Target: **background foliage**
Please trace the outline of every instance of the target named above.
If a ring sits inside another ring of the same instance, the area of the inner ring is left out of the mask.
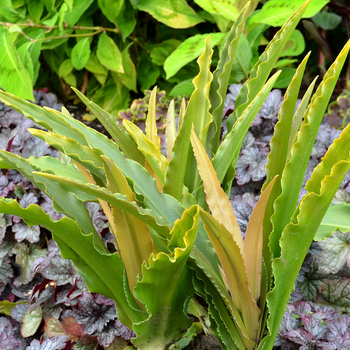
[[[68,86],[74,86],[107,111],[117,115],[118,111],[128,107],[130,98],[141,96],[143,91],[157,84],[159,88],[173,95],[189,96],[193,90],[192,80],[196,73],[195,59],[203,52],[205,35],[210,34],[212,46],[216,47],[213,58],[214,67],[218,59],[220,45],[240,10],[248,1],[214,1],[198,0],[194,1],[126,0],[7,0],[0,3],[0,68],[3,73],[0,78],[0,86],[5,90],[33,101],[33,88],[49,86],[68,96],[71,92]],[[231,73],[231,81],[237,83],[248,77],[248,73],[257,60],[261,51],[261,45],[266,45],[276,30],[272,27],[280,26],[301,5],[302,1],[269,0],[263,4],[253,0],[249,11],[251,16],[240,41]],[[305,49],[304,35],[297,28],[275,68],[283,71],[275,87],[286,87],[295,72],[293,57],[302,54]],[[329,1],[313,0],[304,17],[312,17],[312,25],[333,30],[341,21],[340,16],[328,11],[319,12]]]

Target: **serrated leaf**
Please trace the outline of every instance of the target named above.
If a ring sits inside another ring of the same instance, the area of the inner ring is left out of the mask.
[[[172,152],[177,133],[176,127],[175,116],[175,109],[174,100],[172,100],[169,105],[169,106],[166,119],[166,129],[165,127],[166,133],[166,155],[169,163],[172,158]]]
[[[118,15],[123,5],[124,1],[125,0],[98,0],[98,4],[102,12],[107,18],[110,22],[115,23]]]
[[[142,278],[137,284],[135,288],[135,294],[146,306],[149,313],[149,318],[142,323],[133,325],[137,337],[133,339],[133,344],[139,347],[146,346],[150,349],[161,349],[165,348],[167,344],[177,338],[192,324],[192,320],[185,314],[185,303],[194,293],[192,285],[192,273],[185,264],[192,250],[197,234],[199,218],[199,208],[196,204],[189,209],[185,210],[181,218],[175,222],[171,235],[169,246],[170,253],[168,254],[161,252],[156,255],[150,255],[149,262],[142,264]],[[167,271],[167,276],[164,275],[164,271]],[[162,298],[158,297],[162,294]]]
[[[249,75],[250,62],[252,58],[252,51],[248,40],[243,33],[241,33],[236,52],[234,58],[233,56],[233,61],[232,65],[231,74],[232,79],[236,82],[240,82],[243,79],[247,79]]]
[[[162,154],[159,148],[144,135],[140,129],[134,124],[128,120],[124,119],[123,124],[125,128],[133,138],[137,144],[139,149],[145,157],[148,163],[151,167],[155,174],[162,184],[164,184],[165,178],[166,173],[168,168],[168,162],[166,158]]]
[[[131,137],[120,124],[118,120],[93,102],[88,99],[79,91],[73,88],[73,89],[78,96],[104,126],[109,133],[127,157],[134,160],[143,165],[144,163],[144,157],[141,153],[137,148],[136,144]]]
[[[147,261],[150,255],[153,251],[153,247],[149,232],[146,224],[139,219],[116,206],[111,205],[115,234],[123,261],[125,265],[130,288],[132,292],[137,283],[137,277],[141,272],[141,266],[144,261]],[[119,193],[126,196],[127,200],[131,202],[135,201],[134,194],[128,184],[124,176],[114,163],[109,159],[103,156],[103,160],[107,181],[107,189],[113,193]]]
[[[206,200],[214,218],[220,222],[228,231],[239,248],[242,255],[243,252],[243,240],[242,235],[232,208],[229,199],[221,187],[212,164],[210,161],[208,156],[193,129],[192,128],[191,138],[191,142],[197,162],[199,172],[203,182],[204,191],[206,194]]]
[[[80,40],[73,48],[71,54],[71,60],[72,64],[75,69],[80,70],[84,68],[89,58],[91,50],[90,49],[90,42],[88,37]]]
[[[154,228],[160,233],[167,237],[169,232],[169,228],[167,225],[166,221],[162,218],[155,216],[154,215],[151,210],[142,208],[137,206],[136,203],[130,203],[125,196],[117,193],[113,193],[107,190],[106,188],[97,186],[92,184],[85,183],[67,178],[57,176],[45,173],[37,173],[37,175],[44,178],[48,178],[56,182],[60,183],[64,183],[73,188],[78,188],[96,197],[106,201],[113,205],[117,206],[136,217],[145,222],[150,226]]]
[[[94,247],[93,239],[93,235],[84,235],[76,222],[66,217],[58,221],[53,221],[48,214],[44,213],[41,207],[33,204],[25,209],[20,207],[16,200],[0,198],[0,204],[1,212],[8,213],[22,217],[22,219],[33,224],[39,224],[52,232],[55,240],[59,246],[63,257],[72,260],[79,273],[85,280],[90,291],[96,293],[102,294],[116,301],[118,309],[118,318],[125,324],[131,327],[133,322],[142,320],[143,316],[138,312],[136,303],[131,307],[125,296],[125,288],[123,280],[124,268],[123,262],[117,253],[104,255],[100,254]],[[104,266],[109,266],[108,270]]]
[[[267,300],[270,313],[268,321],[269,335],[262,340],[260,347],[262,349],[266,346],[272,346],[273,342],[278,330],[273,325],[279,325],[282,319],[284,307],[287,303],[300,267],[312,242],[315,232],[344,177],[350,168],[349,154],[344,160],[334,160],[335,163],[330,173],[325,176],[316,191],[308,193],[301,201],[289,224],[284,229],[280,240],[281,252],[281,258],[274,259],[272,265],[275,278],[275,288],[268,295]]]
[[[252,212],[247,228],[244,242],[243,257],[244,263],[245,265],[251,292],[254,299],[257,303],[260,296],[261,281],[263,257],[263,223],[266,209],[275,181],[278,179],[275,177],[265,189],[262,193]]]
[[[163,189],[165,193],[170,194],[179,200],[181,197],[182,189],[184,184],[188,187],[190,192],[197,190],[198,184],[200,180],[193,154],[190,147],[190,134],[193,123],[201,139],[206,145],[207,132],[212,119],[211,115],[209,111],[210,107],[209,94],[212,77],[210,70],[211,59],[213,51],[210,45],[210,38],[208,35],[205,41],[205,49],[203,53],[197,60],[200,70],[199,74],[194,78],[193,82],[195,89],[188,104],[182,126],[179,120],[179,132],[175,142],[172,159],[169,165],[169,171],[167,172],[165,184]],[[185,104],[184,106],[180,115],[184,112]],[[182,166],[186,163],[186,167]]]
[[[0,36],[2,39],[0,42],[0,68],[1,72],[0,79],[0,85],[4,90],[10,91],[23,98],[28,99],[34,101],[32,82],[30,75],[19,58],[19,56],[13,43],[12,44],[11,35],[8,29],[4,26],[0,26]]]
[[[203,21],[187,3],[183,0],[141,0],[137,5],[137,9],[147,12],[153,16],[154,18],[170,27],[175,28],[186,28],[194,26],[199,23]]]
[[[247,334],[250,340],[254,342],[257,338],[258,328],[258,323],[260,311],[253,298],[249,286],[249,282],[240,248],[232,237],[232,233],[227,230],[225,226],[218,221],[214,217],[203,210],[201,210],[200,215],[201,219],[220,260],[229,288],[231,296],[235,306],[241,314],[244,326],[242,331]]]
[[[310,1],[311,0],[307,0],[301,7],[283,26],[269,43],[264,52],[259,58],[259,59],[252,69],[248,80],[244,84],[236,100],[234,112],[228,118],[227,122],[228,132],[232,129],[233,125],[243,112],[247,106],[259,92],[264,84],[284,47],[306,9]]]
[[[124,73],[124,70],[122,62],[122,56],[120,51],[118,47],[113,40],[113,39],[108,36],[106,32],[103,32],[99,37],[98,41],[96,54],[98,58],[102,65],[103,65],[110,70],[115,72]]]
[[[280,253],[279,242],[279,238],[285,226],[289,223],[297,205],[299,195],[307,165],[317,134],[320,125],[328,103],[344,62],[347,53],[350,47],[349,41],[327,72],[313,97],[304,117],[304,121],[297,135],[297,142],[294,143],[291,152],[291,158],[284,168],[281,185],[282,189],[281,194],[274,204],[275,211],[271,219],[273,226],[273,231],[271,234],[270,247],[274,257],[279,257]],[[350,127],[345,129],[341,138],[330,147],[323,160],[320,165],[315,168],[311,179],[306,186],[307,191],[318,193],[321,182],[331,171],[332,166],[339,160],[348,158],[347,136],[350,131]],[[336,144],[344,145],[338,148]]]
[[[246,108],[240,117],[233,126],[231,131],[226,137],[220,146],[212,160],[213,165],[217,174],[220,183],[222,182],[230,166],[233,162],[235,169],[238,158],[238,155],[242,145],[245,136],[250,126],[272,88],[279,75],[279,71],[272,76]]]
[[[237,50],[241,32],[242,30],[246,14],[246,7],[244,7],[238,17],[231,29],[224,44],[217,66],[217,68],[214,72],[213,77],[213,81],[211,85],[210,98],[212,106],[210,111],[212,115],[214,123],[209,128],[208,137],[211,142],[210,147],[211,152],[216,153],[219,144],[221,131],[222,118],[224,107],[225,98],[230,77],[230,72],[232,71],[233,59]]]
[[[187,39],[180,44],[171,54],[164,62],[164,69],[167,75],[167,79],[173,76],[184,66],[188,63],[199,57],[203,52],[205,48],[205,40],[208,35],[210,35],[211,41],[211,46],[213,47],[221,43],[225,36],[225,33],[213,33],[209,34],[198,34]]]

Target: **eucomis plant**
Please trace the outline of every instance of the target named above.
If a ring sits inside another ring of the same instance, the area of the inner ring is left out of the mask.
[[[204,52],[198,59],[199,73],[193,81],[195,89],[187,105],[183,102],[177,128],[173,104],[168,110],[166,135],[166,158],[161,152],[155,117],[155,88],[151,96],[145,133],[126,119],[120,126],[119,121],[77,91],[79,97],[106,128],[113,139],[108,138],[71,117],[65,108],[61,112],[37,106],[5,92],[0,92],[0,100],[49,130],[30,129],[31,133],[70,157],[71,163],[66,165],[51,157],[25,159],[5,151],[0,151],[2,168],[16,169],[52,199],[55,209],[67,216],[55,222],[37,204],[22,208],[16,200],[0,198],[0,212],[21,216],[28,225],[40,225],[50,230],[64,258],[72,260],[91,292],[101,293],[114,300],[120,321],[135,332],[132,342],[136,349],[182,349],[201,328],[217,336],[224,349],[272,349],[289,296],[307,251],[336,191],[350,167],[350,126],[345,127],[314,171],[306,187],[307,193],[299,203],[298,199],[307,164],[320,124],[350,47],[348,42],[327,72],[313,95],[314,80],[296,110],[296,103],[309,54],[300,64],[285,94],[272,141],[266,169],[266,181],[259,200],[251,216],[244,241],[228,197],[235,172],[235,167],[244,137],[261,106],[277,80],[280,71],[269,77],[274,66],[310,1],[306,1],[277,33],[252,69],[237,98],[234,111],[227,120],[228,133],[220,144],[220,136],[224,102],[233,61],[249,4],[242,10],[223,45],[217,69],[211,74],[210,67],[213,51],[207,38]],[[98,201],[108,219],[110,229],[115,238],[115,252],[109,251],[94,228],[84,202]],[[194,322],[193,314],[201,323]]]

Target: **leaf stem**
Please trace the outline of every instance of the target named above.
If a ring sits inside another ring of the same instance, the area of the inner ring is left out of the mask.
[[[105,31],[113,32],[118,34],[122,32],[117,28],[107,28],[99,26],[92,27],[75,25],[70,27],[67,23],[64,23],[63,26],[64,29],[83,30],[89,30],[94,31],[89,33],[73,34],[68,34],[66,33],[60,36],[55,36],[47,37],[39,39],[32,39],[25,33],[21,29],[19,32],[25,37],[33,43],[43,41],[73,37],[90,37]],[[50,26],[42,24],[37,24],[31,21],[27,23],[18,23],[4,22],[0,22],[0,26],[2,25],[8,28],[12,26],[15,26],[27,28],[29,27],[34,28],[40,28],[45,29],[49,32],[60,27],[57,25]]]

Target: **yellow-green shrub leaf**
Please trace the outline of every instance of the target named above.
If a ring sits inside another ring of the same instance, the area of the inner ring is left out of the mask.
[[[205,48],[205,40],[208,35],[210,35],[211,41],[211,46],[213,47],[221,43],[225,37],[225,33],[213,33],[209,34],[198,34],[187,39],[183,43],[179,45],[177,49],[173,51],[171,55],[165,60],[164,65],[164,69],[167,75],[167,80],[174,75],[184,66],[188,63],[199,57],[203,52]]]
[[[154,18],[170,27],[175,28],[186,28],[191,27],[203,21],[195,12],[192,8],[188,6],[184,0],[142,0],[137,4],[137,8],[143,11],[150,13]]]
[[[91,50],[90,49],[90,42],[88,37],[80,40],[73,48],[71,54],[71,58],[72,64],[75,69],[80,70],[84,68],[89,58]]]
[[[113,39],[108,36],[106,32],[103,32],[99,37],[97,47],[97,51],[96,53],[98,58],[102,65],[103,65],[110,70],[115,72],[124,73],[122,61],[122,56],[120,51]]]
[[[1,88],[16,94],[20,97],[34,101],[32,82],[30,75],[20,60],[19,56],[13,43],[12,44],[11,35],[6,27],[0,25],[0,72],[1,70],[0,79],[0,84]]]
[[[102,12],[107,18],[110,22],[115,23],[115,21],[123,5],[124,1],[125,0],[98,0],[98,5]]]

